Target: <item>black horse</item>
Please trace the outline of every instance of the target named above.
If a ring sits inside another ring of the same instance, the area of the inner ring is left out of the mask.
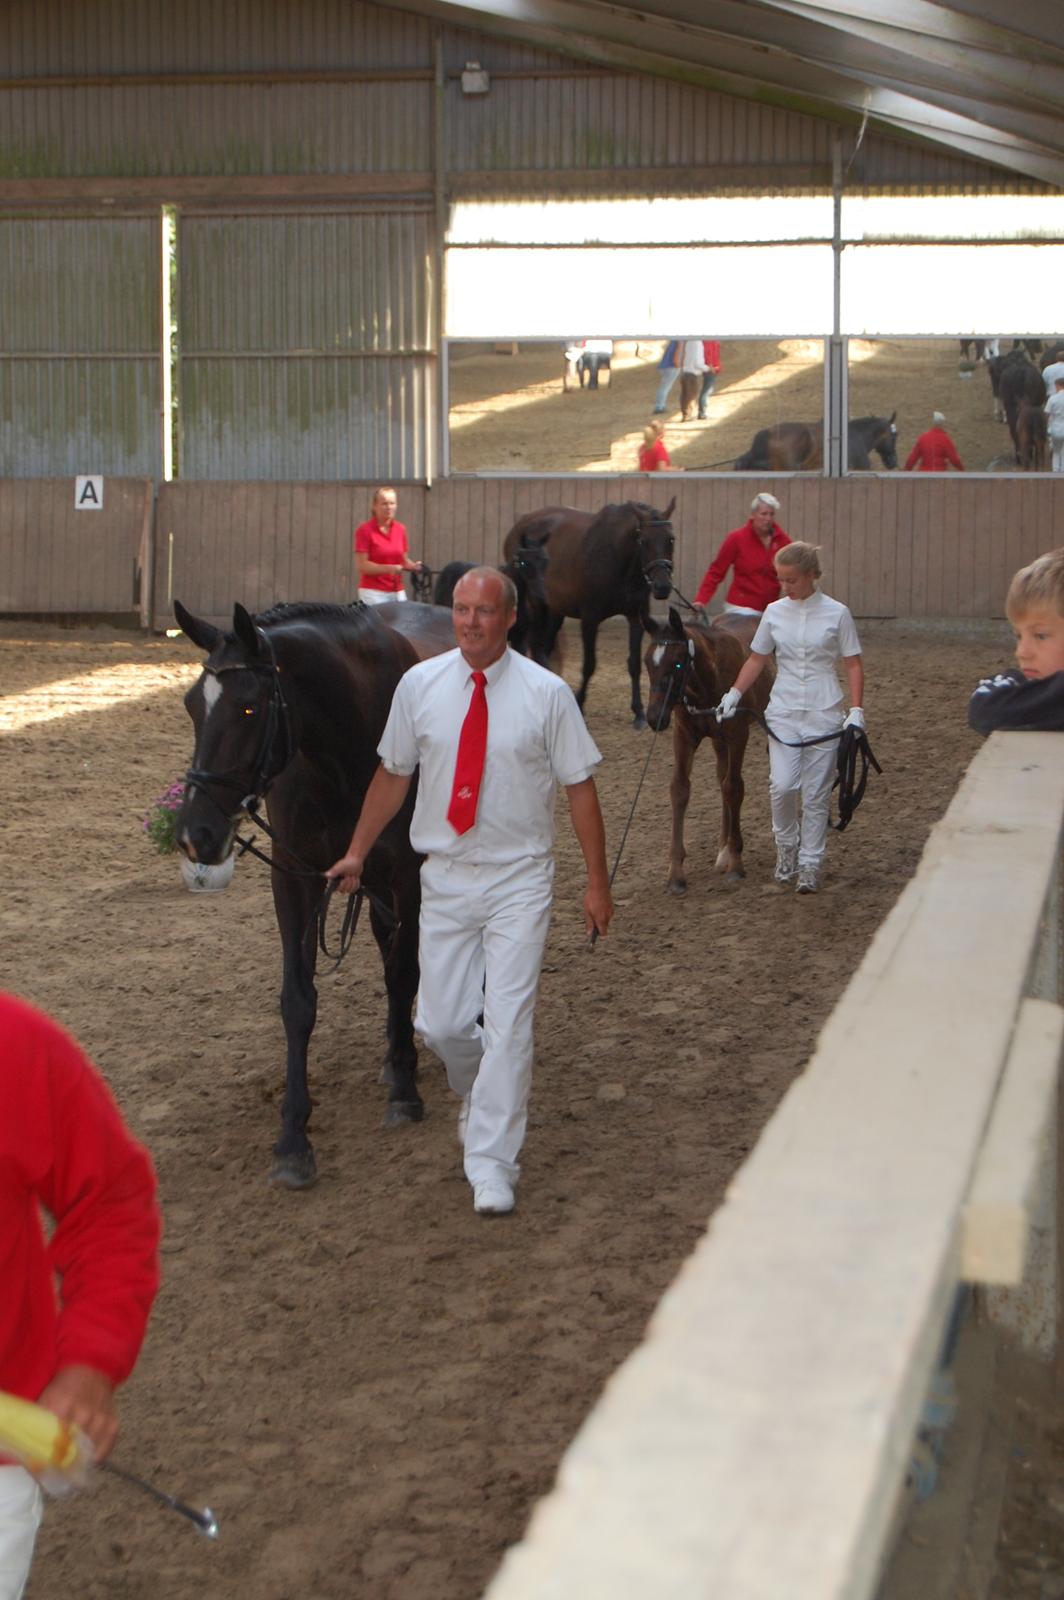
[[[204,671],[184,701],[195,726],[195,749],[175,827],[180,848],[192,859],[214,864],[228,857],[238,820],[264,796],[274,837],[272,887],[283,952],[281,1007],[287,1042],[287,1073],[280,1136],[274,1148],[273,1180],[297,1189],[315,1182],[316,1165],[307,1130],[311,1107],[307,1084],[307,1050],[317,1011],[315,912],[326,884],[322,873],[346,851],[367,788],[378,763],[376,749],[399,677],[417,660],[454,644],[449,614],[409,603],[388,609],[412,615],[391,627],[370,607],[304,603],[280,605],[254,618],[236,604],[231,633],[195,617],[178,602],[173,610],[186,636],[208,653]],[[423,1109],[417,1086],[412,1011],[418,980],[419,857],[408,842],[412,795],[367,858],[364,879],[372,928],[383,958],[388,1002],[386,1079],[390,1085],[385,1124],[418,1121]],[[398,631],[405,624],[422,635],[416,643]]]
[[[522,546],[498,570],[513,581],[517,596],[516,620],[508,635],[510,645],[520,653],[530,654],[541,665],[546,666],[548,658],[537,653],[543,629],[541,623],[547,604],[546,575],[549,558],[546,549],[540,545]],[[455,586],[460,578],[473,569],[474,563],[456,560],[448,563],[436,577],[431,599],[436,606],[452,607]]]
[[[625,615],[629,625],[628,667],[632,686],[631,707],[635,727],[646,727],[641,691],[641,635],[649,616],[650,597],[665,601],[672,592],[675,535],[670,521],[676,502],[674,496],[663,513],[640,501],[607,505],[596,514],[563,507],[548,507],[525,515],[516,522],[504,541],[504,553],[509,561],[537,545],[550,555],[546,575],[547,606],[541,616],[533,619],[528,652],[538,661],[550,658],[565,617],[579,618],[583,644],[582,678],[576,701],[582,707],[595,669],[597,632],[602,622],[615,615]]]
[[[814,423],[785,422],[756,432],[748,451],[735,460],[735,471],[810,471],[822,468],[824,461],[824,425],[822,420]],[[852,419],[848,423],[847,446],[848,469],[852,471],[872,471],[871,452],[878,453],[885,469],[897,469],[897,443],[896,410],[888,417],[871,416]]]

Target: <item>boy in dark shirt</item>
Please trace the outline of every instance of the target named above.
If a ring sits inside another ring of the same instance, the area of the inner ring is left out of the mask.
[[[984,735],[997,730],[1030,731],[1064,731],[1064,547],[1044,555],[1015,574],[1006,597],[1006,612],[1016,635],[1017,668],[980,681],[969,704],[969,725]]]

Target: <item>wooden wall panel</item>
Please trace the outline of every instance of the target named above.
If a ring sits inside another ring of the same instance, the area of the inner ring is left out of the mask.
[[[74,478],[53,479],[0,479],[0,612],[45,615],[75,613],[125,614],[138,609],[137,573],[146,494],[150,492],[150,479],[104,478],[102,510],[76,510]]]
[[[1011,572],[1047,549],[1064,545],[1064,478],[987,476],[928,480],[900,473],[879,478],[766,480],[781,502],[780,521],[791,535],[821,545],[826,588],[863,616],[1000,617]],[[200,615],[227,620],[235,599],[257,610],[283,599],[350,600],[356,591],[352,531],[368,514],[374,484],[179,482],[159,487],[154,529],[155,577],[153,600],[157,628],[169,624],[174,594]],[[660,477],[466,478],[396,486],[412,552],[437,570],[453,558],[498,563],[507,531],[523,512],[551,504],[571,504],[587,510],[631,497],[664,508],[674,494],[678,589],[691,598],[725,533],[745,521],[757,480],[727,476],[692,478],[671,474]],[[75,511],[73,480],[0,480],[0,613],[122,613],[136,610],[136,575],[150,479],[106,479],[103,512]]]

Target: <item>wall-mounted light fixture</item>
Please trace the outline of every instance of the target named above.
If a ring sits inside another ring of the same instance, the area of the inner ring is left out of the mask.
[[[488,71],[481,68],[479,61],[473,60],[466,62],[465,67],[461,74],[461,85],[463,93],[467,95],[477,95],[489,93],[490,81]]]

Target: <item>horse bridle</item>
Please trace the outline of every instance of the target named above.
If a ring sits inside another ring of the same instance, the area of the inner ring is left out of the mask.
[[[262,737],[252,770],[251,784],[233,813],[226,810],[209,790],[210,785],[220,785],[239,791],[244,789],[246,780],[235,776],[236,768],[217,773],[191,766],[185,773],[185,783],[201,788],[209,801],[230,821],[242,811],[253,817],[258,806],[265,797],[274,779],[294,754],[290,715],[272,643],[267,634],[258,628],[257,635],[264,645],[269,657],[269,662],[234,663],[215,667],[204,665],[203,672],[218,679],[227,672],[250,672],[269,677],[269,695]],[[276,760],[275,747],[279,733],[284,735],[284,755],[282,760]]]
[[[288,867],[262,851],[250,840],[233,833],[241,855],[249,853],[272,868],[291,876],[321,879],[322,871],[306,866],[257,811],[274,780],[295,754],[290,713],[283,689],[281,674],[270,638],[261,628],[255,631],[266,648],[269,662],[233,663],[216,667],[204,666],[203,670],[216,678],[227,672],[246,671],[269,675],[270,684],[265,726],[253,769],[252,787],[242,798],[235,812],[226,811],[207,785],[219,783],[239,792],[245,783],[232,775],[236,769],[215,773],[192,767],[185,772],[185,782],[200,787],[205,797],[230,824],[241,812],[296,864]],[[392,935],[383,958],[386,966],[390,960],[402,925],[390,906],[365,885],[349,895],[336,953],[327,947],[326,926],[330,902],[338,880],[330,877],[312,916],[317,924],[317,945],[336,971],[353,941],[363,900],[367,899]],[[276,762],[274,748],[280,730],[284,736],[284,758]]]
[[[648,562],[641,560],[645,553],[644,534],[652,528],[666,528],[672,532],[672,522],[664,518],[656,517],[640,521],[637,536],[637,543],[640,552],[643,577],[649,588],[653,581],[651,575],[655,568],[662,567],[671,581],[673,571],[673,561],[667,557],[657,557]]]
[[[688,634],[684,640],[672,638],[660,642],[666,645],[671,644],[679,646],[686,642],[686,652],[678,656],[668,670],[666,704],[670,693],[674,692],[676,701],[692,716],[708,716],[714,714],[715,708],[705,708],[695,705],[686,692],[687,679],[695,657],[695,642]]]

